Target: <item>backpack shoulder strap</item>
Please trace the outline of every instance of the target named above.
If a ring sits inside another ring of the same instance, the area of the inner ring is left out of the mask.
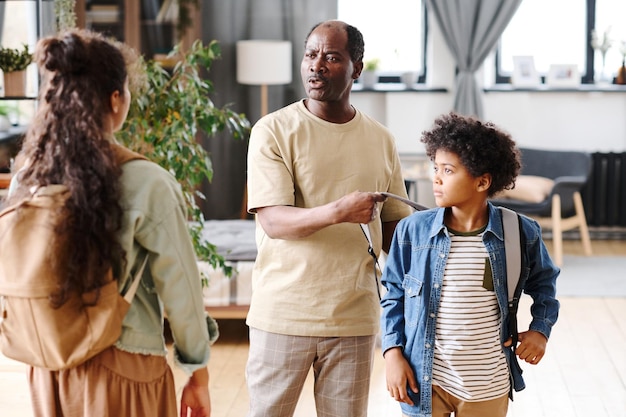
[[[520,284],[522,268],[522,243],[521,220],[516,212],[507,208],[500,207],[503,223],[506,261],[507,267],[508,312],[508,325],[510,336],[512,340],[512,348],[514,354],[517,345],[518,339],[517,312],[522,289]]]
[[[149,255],[147,253],[139,269],[136,273],[134,277],[130,287],[124,295],[125,302],[131,303],[134,296],[136,292],[144,270],[146,266],[148,259]]]
[[[380,264],[379,266],[378,258],[375,252],[373,247],[373,243],[370,231],[368,224],[363,224],[359,224],[368,243],[368,252],[373,259],[374,263],[374,274],[379,300],[381,300],[380,285],[377,272],[377,268],[380,269]]]
[[[142,159],[145,160],[149,160],[145,156],[131,150],[123,146],[116,143],[112,143],[112,149],[116,158],[117,162],[121,165],[132,160]]]
[[[500,207],[503,223],[505,248],[507,271],[507,276],[508,298],[509,302],[515,298],[521,273],[522,258],[521,251],[521,235],[518,214],[514,211],[504,207]]]
[[[120,165],[133,160],[149,160],[145,156],[131,150],[117,143],[112,143],[112,147],[116,160]],[[148,254],[146,254],[141,266],[133,278],[131,285],[124,295],[124,299],[130,304],[136,292],[142,275],[148,260]]]

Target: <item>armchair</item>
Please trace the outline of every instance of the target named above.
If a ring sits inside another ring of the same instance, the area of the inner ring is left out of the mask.
[[[492,201],[496,205],[503,206],[534,218],[543,228],[552,230],[554,253],[554,260],[557,265],[562,266],[563,258],[562,232],[578,228],[585,255],[591,255],[592,251],[586,219],[580,191],[586,183],[591,172],[592,158],[589,153],[574,151],[562,151],[520,148],[522,155],[522,168],[518,181],[529,176],[535,176],[553,180],[545,195],[532,201],[522,200],[513,193],[496,196]]]

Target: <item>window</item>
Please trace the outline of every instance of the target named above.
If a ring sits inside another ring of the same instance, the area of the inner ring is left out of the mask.
[[[626,26],[624,22],[626,19],[626,1],[622,0],[595,0],[595,25],[598,35],[602,36],[604,32],[608,30],[609,37],[612,41],[612,45],[606,55],[606,71],[610,76],[614,76],[617,70],[622,64],[623,59],[626,54]],[[595,71],[598,72],[602,70],[602,61],[596,52]]]
[[[388,0],[384,2],[377,0],[338,0],[338,19],[355,26],[363,33],[365,44],[364,60],[379,59],[380,82],[399,82],[399,75],[404,72],[415,71],[420,74],[418,82],[423,83],[425,78],[425,58],[426,22],[423,0]]]
[[[591,33],[594,26],[601,37],[608,27],[613,43],[606,56],[606,67],[610,77],[614,76],[621,63],[620,49],[622,41],[626,42],[626,28],[621,21],[626,13],[626,2],[622,0],[552,0],[548,2],[541,0],[524,0],[502,36],[496,58],[496,83],[508,83],[513,70],[513,56],[533,55],[537,71],[545,77],[551,64],[573,64],[578,65],[583,82],[593,82],[595,70],[596,78],[602,69],[602,61],[598,52],[594,53],[590,45]]]
[[[37,23],[38,25],[36,2],[14,1],[0,1],[0,45],[7,48],[17,49],[21,50],[24,45],[28,45],[30,52],[34,52],[35,46],[37,42],[38,32]],[[27,69],[27,85],[26,92],[28,96],[32,97],[36,96],[38,81],[38,75],[36,65],[30,65]],[[32,103],[23,102],[20,100],[16,105],[29,116],[33,109]],[[31,22],[31,24],[25,24],[25,22]]]
[[[21,49],[24,44],[28,44],[32,52],[36,43],[36,25],[25,25],[24,22],[36,22],[36,17],[35,2],[2,2],[0,16],[3,20],[0,23],[0,44],[4,47]]]

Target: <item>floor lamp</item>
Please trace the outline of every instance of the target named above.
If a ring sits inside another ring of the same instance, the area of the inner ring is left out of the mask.
[[[268,114],[268,85],[278,85],[291,83],[292,77],[292,46],[290,41],[266,40],[243,40],[236,43],[237,70],[237,82],[246,85],[260,85],[261,101],[260,118]],[[245,220],[248,216],[247,209],[247,185],[244,189],[244,196],[240,214],[240,218]]]
[[[241,84],[252,85],[259,85],[261,88],[261,117],[265,116],[268,112],[268,85],[278,85],[291,83],[292,77],[292,49],[291,42],[287,41],[267,40],[243,40],[237,42],[237,82]]]

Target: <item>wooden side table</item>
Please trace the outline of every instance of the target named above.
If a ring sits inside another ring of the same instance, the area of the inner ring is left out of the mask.
[[[0,173],[0,189],[6,189],[9,187],[11,179],[11,174],[7,173]]]
[[[10,182],[11,178],[11,174],[5,173],[0,173],[0,210],[2,207],[2,201],[8,194],[8,189]]]

